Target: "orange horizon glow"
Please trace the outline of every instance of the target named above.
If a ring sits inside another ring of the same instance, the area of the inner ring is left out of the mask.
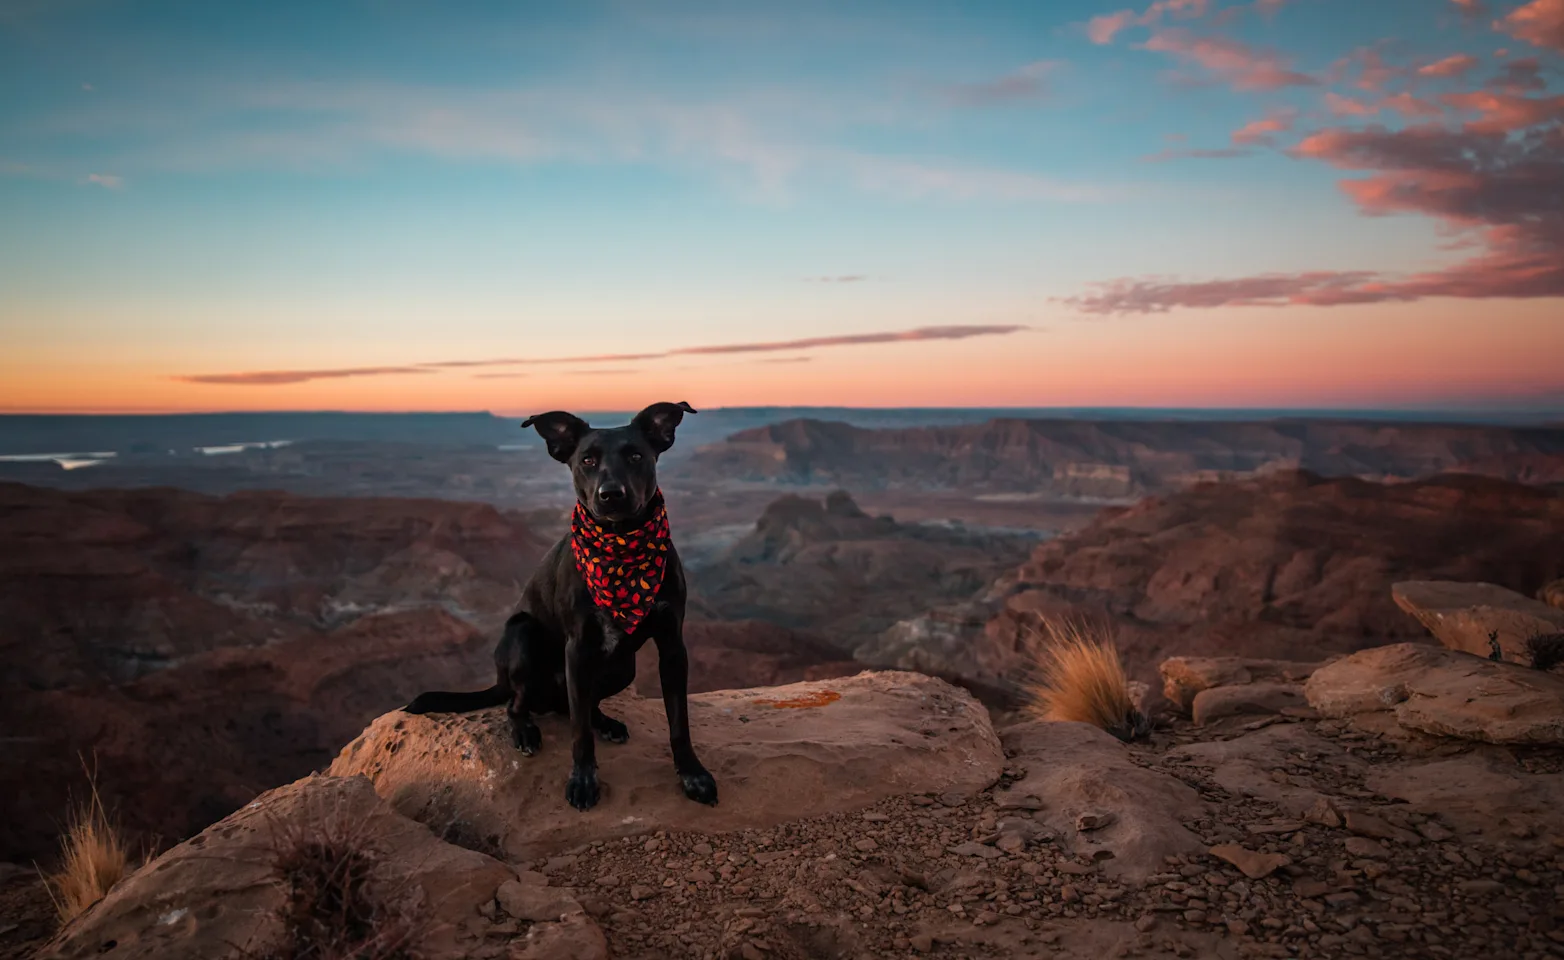
[[[501,369],[517,376],[498,379],[465,369],[272,385],[190,383],[149,356],[119,362],[101,355],[88,359],[23,353],[0,361],[0,411],[8,413],[159,413],[326,410],[384,412],[487,410],[521,414],[549,408],[626,409],[669,396],[707,407],[799,406],[880,407],[1147,407],[1234,408],[1451,406],[1493,400],[1559,402],[1564,386],[1557,358],[1564,355],[1564,328],[1547,300],[1503,303],[1504,334],[1494,336],[1493,303],[1475,311],[1466,301],[1428,301],[1341,308],[1239,308],[1120,321],[1054,323],[1008,335],[947,341],[844,346],[753,358],[674,356],[645,361]],[[296,349],[253,368],[327,369],[426,362],[354,355],[336,347],[327,358]],[[233,363],[215,351],[211,357],[187,357],[179,365],[204,372],[233,371]]]

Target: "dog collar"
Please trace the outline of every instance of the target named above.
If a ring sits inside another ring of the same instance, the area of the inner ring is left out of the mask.
[[[604,610],[627,635],[633,634],[649,612],[660,588],[665,572],[671,540],[669,522],[664,500],[659,489],[649,503],[650,517],[638,528],[622,532],[610,530],[590,514],[578,500],[572,515],[570,540],[577,570],[581,574],[595,605]]]

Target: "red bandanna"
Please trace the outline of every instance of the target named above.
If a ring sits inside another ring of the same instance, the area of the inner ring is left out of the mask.
[[[671,541],[668,516],[662,496],[659,490],[650,501],[651,515],[647,522],[634,530],[618,533],[608,530],[578,502],[572,515],[571,546],[576,564],[596,605],[609,613],[614,622],[628,635],[633,634],[650,610],[663,580]]]

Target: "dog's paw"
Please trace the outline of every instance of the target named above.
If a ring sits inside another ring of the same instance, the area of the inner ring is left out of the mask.
[[[621,721],[604,715],[595,719],[593,725],[597,735],[602,741],[618,744],[626,743],[629,738],[628,727]]]
[[[596,768],[575,768],[567,783],[566,796],[567,802],[578,811],[585,811],[596,805],[600,797],[600,792]]]
[[[522,724],[512,724],[512,737],[514,745],[523,756],[534,756],[541,747],[541,730],[530,720]]]
[[[686,796],[691,799],[704,804],[715,806],[718,801],[718,794],[716,782],[710,773],[704,770],[691,773],[680,773],[680,782]]]

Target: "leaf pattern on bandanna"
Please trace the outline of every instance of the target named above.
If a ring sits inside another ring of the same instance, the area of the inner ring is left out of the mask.
[[[651,515],[646,523],[633,531],[613,532],[604,527],[578,502],[572,515],[571,546],[576,565],[596,605],[609,613],[613,621],[628,635],[632,635],[650,611],[662,583],[671,542],[669,521],[664,500],[659,489],[650,501]]]

